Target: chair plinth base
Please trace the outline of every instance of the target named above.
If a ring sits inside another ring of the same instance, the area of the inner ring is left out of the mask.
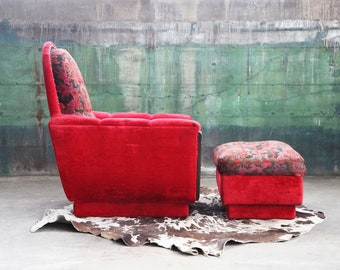
[[[294,219],[296,216],[296,205],[226,205],[226,211],[228,219]]]
[[[158,203],[142,203],[136,202],[132,203],[92,202],[74,202],[74,212],[75,216],[80,217],[96,216],[99,217],[137,217],[141,216],[160,217],[187,217],[189,212],[189,204]]]

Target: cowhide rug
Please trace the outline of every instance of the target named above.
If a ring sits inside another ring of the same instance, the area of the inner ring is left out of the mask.
[[[228,220],[225,214],[225,211],[220,199],[217,189],[212,189],[202,186],[200,200],[191,206],[190,215],[186,218],[154,218],[150,217],[130,218],[121,217],[105,218],[92,217],[84,218],[78,218],[73,215],[72,209],[72,205],[67,206],[62,209],[48,209],[41,220],[36,223],[31,229],[31,232],[35,232],[47,224],[57,222],[64,222],[71,223],[76,230],[101,236],[106,239],[115,240],[122,239],[125,244],[129,246],[138,246],[150,243],[170,249],[175,247],[181,252],[194,255],[203,254],[203,255],[220,256],[222,253],[226,244],[231,241],[240,243],[261,242],[278,242],[287,241],[311,230],[313,226],[323,221],[327,217],[321,212],[311,210],[304,206],[297,206],[297,218],[293,220],[281,220],[277,219],[267,220],[252,219],[234,220]]]

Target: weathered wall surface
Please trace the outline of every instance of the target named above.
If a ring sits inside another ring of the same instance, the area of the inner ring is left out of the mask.
[[[94,109],[105,111],[127,111],[188,113],[203,126],[203,167],[212,167],[211,151],[216,144],[236,140],[261,140],[274,139],[288,142],[306,158],[308,174],[340,174],[340,2],[336,0],[213,0],[59,0],[0,0],[0,175],[57,173],[53,152],[47,128],[49,118],[41,68],[41,46],[45,41],[50,40],[69,50],[77,61],[84,76]]]

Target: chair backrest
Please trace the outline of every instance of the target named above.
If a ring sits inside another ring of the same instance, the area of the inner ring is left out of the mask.
[[[52,42],[46,42],[43,47],[42,52],[42,61],[46,91],[50,113],[51,116],[58,114],[70,114],[89,117],[95,117],[92,111],[92,106],[82,75],[76,62],[66,49],[57,48]]]

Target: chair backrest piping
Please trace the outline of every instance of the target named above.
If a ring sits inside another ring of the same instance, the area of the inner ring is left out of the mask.
[[[42,62],[46,92],[48,104],[50,115],[51,117],[58,114],[61,114],[57,94],[56,87],[54,79],[52,66],[51,59],[51,53],[53,49],[56,49],[56,45],[52,42],[49,41],[44,44],[42,48]]]

